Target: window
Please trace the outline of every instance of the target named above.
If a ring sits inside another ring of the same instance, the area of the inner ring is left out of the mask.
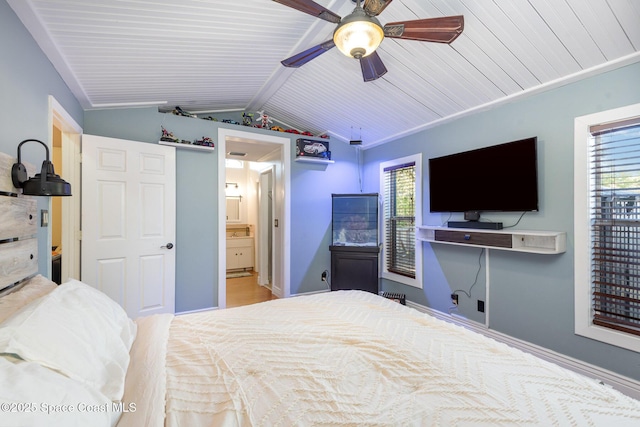
[[[391,280],[400,282],[415,287],[422,288],[422,247],[421,242],[416,240],[416,231],[417,221],[421,221],[421,155],[415,155],[381,163],[380,167],[381,185],[383,200],[383,219],[382,223],[383,247],[382,257],[383,261],[382,277]]]
[[[244,167],[244,162],[240,160],[234,159],[225,159],[225,164],[226,168],[241,169],[245,168]]]
[[[576,302],[576,333],[591,338],[636,351],[640,351],[640,104],[632,106],[577,118],[575,133],[575,227],[576,241],[575,282]]]

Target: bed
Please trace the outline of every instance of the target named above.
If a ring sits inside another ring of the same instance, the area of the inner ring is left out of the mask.
[[[640,426],[640,402],[590,379],[505,345],[377,295],[360,291],[337,291],[270,301],[243,307],[174,316],[169,314],[129,319],[122,308],[98,290],[74,279],[59,286],[34,272],[33,204],[23,197],[0,195],[0,246],[0,287],[12,288],[0,300],[0,426],[291,426],[624,426]]]
[[[0,324],[0,400],[4,406],[0,425],[187,426],[452,426],[509,425],[640,426],[640,403],[597,382],[457,326],[442,321],[382,297],[362,291],[341,291],[271,301],[244,307],[176,316],[165,314],[131,320],[107,297],[82,282],[71,281],[56,288],[38,275],[24,288],[37,298],[10,313]],[[6,315],[6,304],[0,303],[0,311]],[[45,293],[34,292],[40,286]]]

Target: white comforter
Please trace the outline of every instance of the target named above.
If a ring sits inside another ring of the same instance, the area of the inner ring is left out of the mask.
[[[640,426],[640,403],[594,381],[469,331],[372,294],[356,291],[341,291],[273,301],[245,307],[180,316],[157,316],[138,320],[138,338],[132,350],[132,360],[123,402],[136,402],[137,411],[123,414],[119,426],[294,426],[493,426],[497,425],[582,426]]]

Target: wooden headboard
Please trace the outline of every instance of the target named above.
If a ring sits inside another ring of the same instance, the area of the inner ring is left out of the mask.
[[[22,196],[19,190],[13,187],[11,176],[11,167],[16,162],[16,158],[4,153],[0,153],[0,290],[10,287],[37,273],[38,269],[38,244],[36,236],[38,220],[36,199],[29,196]]]

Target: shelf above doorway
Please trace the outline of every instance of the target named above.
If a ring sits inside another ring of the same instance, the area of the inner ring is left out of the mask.
[[[215,147],[204,146],[191,144],[185,144],[173,142],[165,141],[159,141],[159,144],[162,145],[173,146],[177,148],[184,149],[194,150],[199,151],[207,151],[211,152],[215,150]]]
[[[305,157],[299,156],[301,157],[296,157],[295,160],[296,162],[305,163],[326,164],[331,164],[335,163],[335,161],[321,158]]]

